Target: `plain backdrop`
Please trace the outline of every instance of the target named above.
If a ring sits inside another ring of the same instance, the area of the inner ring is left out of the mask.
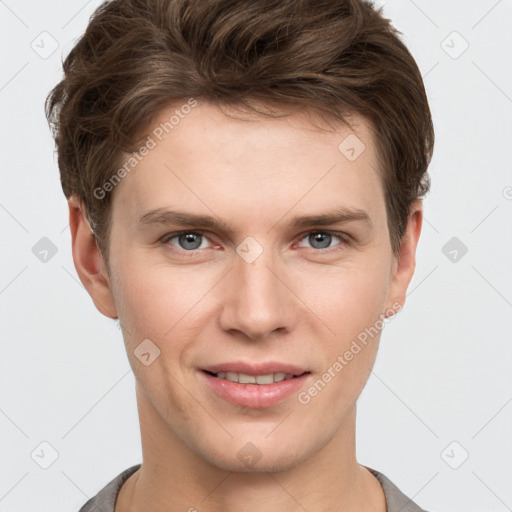
[[[435,153],[430,169],[433,188],[425,200],[425,221],[417,255],[417,267],[403,312],[384,329],[376,366],[359,400],[357,438],[359,462],[383,472],[406,494],[429,512],[502,512],[512,509],[512,372],[512,270],[512,179],[510,150],[512,145],[512,1],[391,0],[378,3],[402,34],[424,77],[436,129]],[[2,264],[0,268],[0,301],[2,328],[0,422],[2,445],[0,472],[0,512],[77,512],[82,504],[123,470],[142,460],[133,378],[117,323],[100,315],[77,277],[71,255],[67,205],[61,189],[52,140],[43,112],[44,98],[61,77],[61,61],[86,26],[89,17],[100,1],[0,1],[0,31],[2,62],[0,71],[1,145],[0,219],[2,231]]]

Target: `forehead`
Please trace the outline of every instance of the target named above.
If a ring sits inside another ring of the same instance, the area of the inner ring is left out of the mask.
[[[141,143],[149,148],[134,168],[117,187],[114,198],[114,211],[133,222],[147,209],[171,205],[179,209],[192,208],[211,215],[222,212],[234,222],[246,214],[249,219],[253,213],[271,222],[295,205],[307,214],[315,214],[318,207],[335,208],[339,206],[366,209],[376,217],[384,203],[378,162],[371,126],[364,118],[353,115],[349,118],[352,128],[340,123],[335,124],[310,111],[285,111],[286,116],[270,117],[244,110],[201,102],[190,108],[182,108],[185,102],[162,110],[151,122],[145,132]]]

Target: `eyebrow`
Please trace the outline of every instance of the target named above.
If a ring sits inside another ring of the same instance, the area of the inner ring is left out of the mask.
[[[339,209],[329,211],[325,213],[308,216],[296,217],[292,219],[291,224],[293,227],[298,228],[308,227],[314,225],[322,226],[353,221],[361,221],[367,224],[371,228],[373,227],[373,223],[369,215],[365,210],[348,208],[337,208]]]
[[[225,222],[213,216],[197,214],[176,210],[161,208],[157,208],[141,215],[139,219],[139,225],[150,225],[159,224],[163,225],[180,224],[197,227],[208,228],[233,234],[233,229]],[[303,228],[313,226],[325,226],[333,224],[355,221],[360,221],[365,223],[372,229],[373,223],[368,213],[364,210],[357,208],[353,208],[341,207],[324,213],[306,216],[295,216],[289,223],[290,227],[295,228]]]
[[[212,216],[196,214],[180,211],[161,208],[157,208],[142,215],[139,219],[139,225],[156,224],[160,224],[164,225],[173,224],[180,224],[205,227],[211,228],[227,232],[232,232],[232,229],[224,222]]]

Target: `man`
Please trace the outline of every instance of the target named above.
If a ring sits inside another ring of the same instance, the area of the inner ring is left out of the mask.
[[[290,1],[114,0],[100,7],[64,64],[65,77],[48,96],[47,111],[56,139],[63,190],[69,202],[73,257],[78,274],[100,313],[120,321],[130,365],[134,371],[144,460],[123,472],[82,507],[81,512],[204,511],[280,511],[407,512],[422,511],[380,472],[358,464],[355,454],[356,403],[373,367],[383,324],[402,308],[415,265],[415,253],[422,225],[422,195],[428,191],[428,170],[435,135],[419,68],[388,21],[368,3],[354,0]]]

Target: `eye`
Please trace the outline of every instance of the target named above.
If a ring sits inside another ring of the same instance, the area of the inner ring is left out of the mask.
[[[306,240],[308,245],[305,246],[311,248],[320,250],[325,249],[332,247],[332,242],[338,240],[339,242],[333,245],[339,245],[344,242],[348,244],[348,236],[324,231],[312,231],[305,236],[300,240],[302,241]]]
[[[204,233],[192,231],[183,231],[178,233],[171,233],[165,236],[160,240],[164,244],[169,244],[180,249],[187,251],[194,251],[198,249],[203,249],[208,247],[209,242]]]

